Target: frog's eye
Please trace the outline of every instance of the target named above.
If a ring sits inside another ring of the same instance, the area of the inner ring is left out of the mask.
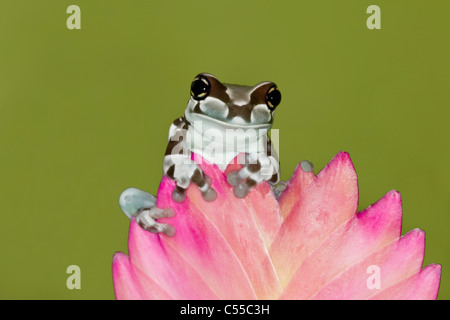
[[[206,77],[202,76],[199,76],[192,81],[190,92],[192,97],[196,100],[202,100],[206,98],[209,94],[211,89],[211,86],[209,82]]]
[[[266,95],[266,103],[269,108],[269,109],[273,111],[278,106],[281,101],[281,94],[277,87],[276,86],[272,86],[268,91]]]

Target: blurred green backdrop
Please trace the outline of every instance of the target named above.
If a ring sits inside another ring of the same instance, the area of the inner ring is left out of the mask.
[[[416,227],[426,230],[425,264],[440,263],[443,267],[439,299],[450,299],[450,278],[446,267],[450,265],[450,175],[449,126],[450,50],[448,17],[449,1],[367,1],[363,0],[295,1],[124,1],[51,0],[29,1],[17,0],[2,3],[0,23],[0,144],[2,152],[0,163],[1,226],[0,299],[112,299],[111,259],[116,250],[127,252],[128,221],[117,205],[118,196],[123,189],[133,186],[156,192],[162,172],[162,160],[170,123],[182,114],[188,99],[191,79],[199,72],[211,72],[226,83],[253,84],[265,80],[276,81],[283,94],[283,101],[276,113],[275,128],[280,129],[280,156],[283,179],[288,179],[299,160],[307,159],[315,163],[316,173],[340,150],[349,151],[360,179],[360,210],[376,201],[392,188],[401,191],[404,205],[403,234]],[[368,30],[366,8],[373,3],[381,7],[381,30]],[[81,7],[81,30],[68,30],[66,9],[71,3]],[[68,290],[66,269],[71,263],[81,267],[81,290]]]

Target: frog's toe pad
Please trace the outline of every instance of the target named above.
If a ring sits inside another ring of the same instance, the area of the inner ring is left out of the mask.
[[[227,178],[227,182],[232,186],[237,186],[241,182],[241,178],[239,176],[239,172],[237,169],[236,171],[232,171],[228,173]]]
[[[302,171],[309,172],[314,172],[314,167],[312,163],[306,160],[304,160],[300,162],[301,168],[304,170]]]
[[[171,208],[160,209],[160,208],[155,207],[153,208],[152,209],[152,216],[154,219],[165,218],[171,218],[175,215],[175,211]]]
[[[238,198],[242,199],[243,198],[247,195],[250,190],[250,188],[245,184],[240,184],[236,186],[235,185],[233,192],[234,190],[234,195]]]
[[[145,229],[153,233],[162,233],[166,235],[171,237],[175,235],[176,232],[174,227],[168,224],[157,223],[157,222],[152,226]]]
[[[162,232],[166,235],[170,237],[173,237],[175,235],[176,231],[174,227],[168,224],[163,224],[164,228],[163,232],[162,230],[161,232]]]
[[[185,200],[186,196],[185,192],[180,190],[177,188],[175,188],[171,196],[172,196],[172,200],[179,203],[183,202]]]
[[[210,202],[214,201],[217,197],[217,193],[214,189],[210,187],[207,191],[202,193],[203,199],[208,202]]]
[[[279,198],[283,191],[287,188],[289,181],[279,181],[281,182],[277,185],[273,187],[273,190],[277,199]]]

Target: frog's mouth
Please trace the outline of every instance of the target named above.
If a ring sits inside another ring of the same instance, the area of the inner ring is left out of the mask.
[[[224,130],[231,129],[237,130],[240,129],[252,129],[257,130],[264,129],[269,130],[272,126],[272,122],[268,123],[258,124],[248,124],[244,122],[243,123],[235,124],[227,122],[214,118],[208,116],[204,114],[193,112],[188,112],[186,109],[185,117],[192,126],[196,121],[201,121],[203,126],[221,128],[226,129]]]

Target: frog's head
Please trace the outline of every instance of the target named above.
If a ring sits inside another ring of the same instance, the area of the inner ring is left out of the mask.
[[[275,109],[281,101],[281,95],[276,85],[272,82],[261,82],[254,86],[246,86],[221,83],[217,78],[210,74],[202,73],[195,77],[191,85],[191,97],[185,112],[186,119],[190,122],[207,120],[209,122],[214,122],[216,126],[221,126],[227,128],[271,128],[273,121],[273,115]]]

